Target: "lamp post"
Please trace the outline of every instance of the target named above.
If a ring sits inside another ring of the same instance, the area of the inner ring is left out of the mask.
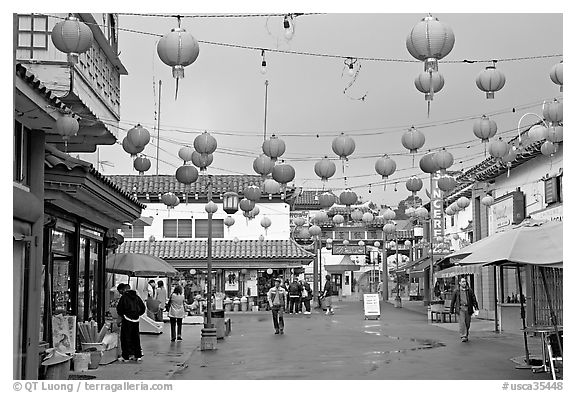
[[[394,241],[395,245],[396,256],[395,254],[396,260],[396,290],[395,305],[394,303],[395,308],[402,308],[402,303],[401,298],[399,292],[399,275],[398,270],[399,266],[398,239],[398,234],[396,230],[394,234],[395,242]]]
[[[314,243],[315,259],[313,269],[314,279],[313,283],[315,296],[314,297],[318,306],[319,304],[318,298],[319,294],[317,284],[318,286],[318,274],[321,273],[320,266],[322,246],[321,239],[321,228],[317,225],[313,225],[309,228],[309,232],[312,237]]]
[[[216,337],[217,339],[216,328],[213,326],[211,317],[212,311],[212,276],[211,272],[212,268],[212,216],[214,212],[212,208],[208,208],[212,199],[212,176],[208,174],[207,184],[208,200],[209,202],[206,206],[206,210],[208,214],[208,226],[207,249],[207,303],[206,318],[203,329],[201,329],[201,350],[211,350],[215,349]]]

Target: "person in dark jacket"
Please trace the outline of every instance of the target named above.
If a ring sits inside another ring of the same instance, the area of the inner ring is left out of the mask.
[[[139,329],[139,317],[146,312],[145,304],[137,294],[135,290],[131,290],[127,283],[124,287],[124,292],[121,297],[116,308],[118,316],[122,318],[121,325],[120,339],[121,343],[122,354],[118,361],[126,361],[130,359],[141,361],[142,355],[142,350],[140,342]]]
[[[459,329],[462,342],[467,342],[468,339],[471,317],[475,310],[479,309],[476,297],[473,291],[469,287],[466,278],[462,277],[460,280],[460,287],[454,291],[451,302],[450,311],[452,313],[456,312],[459,316]]]
[[[297,313],[299,312],[300,304],[301,293],[302,289],[300,284],[297,278],[294,278],[293,282],[288,286],[288,297],[289,305],[288,309],[290,314]]]
[[[323,304],[326,309],[326,315],[333,315],[334,313],[332,304],[333,300],[333,296],[337,294],[337,291],[335,291],[335,285],[331,280],[331,276],[332,275],[328,274],[324,277],[326,278],[326,283],[325,283],[322,295],[323,295]]]
[[[304,305],[306,311],[302,312],[305,314],[310,314],[311,307],[310,305],[310,301],[312,298],[312,290],[308,282],[307,282],[305,278],[301,283],[302,290],[301,294],[302,294],[300,306],[300,311],[304,310],[302,305]]]

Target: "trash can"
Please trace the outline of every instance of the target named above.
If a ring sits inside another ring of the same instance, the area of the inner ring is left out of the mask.
[[[248,311],[248,298],[245,296],[243,296],[240,300],[241,307],[241,311]]]
[[[240,299],[236,298],[233,301],[233,311],[238,312],[240,311]]]
[[[218,339],[225,337],[225,314],[224,310],[215,310],[211,312],[211,320],[213,325],[216,330],[216,334]],[[204,323],[207,324],[207,311],[204,314]]]

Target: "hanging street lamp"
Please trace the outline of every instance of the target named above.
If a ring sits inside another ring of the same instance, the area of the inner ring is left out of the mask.
[[[237,212],[239,207],[239,195],[235,192],[229,191],[225,193],[224,193],[222,198],[223,202],[223,210],[228,214],[233,214]]]

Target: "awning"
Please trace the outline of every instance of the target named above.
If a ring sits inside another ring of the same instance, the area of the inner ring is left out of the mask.
[[[481,263],[476,265],[472,265],[454,266],[440,271],[435,273],[434,276],[437,278],[447,278],[454,277],[460,275],[466,275],[481,274]]]
[[[351,259],[349,255],[345,255],[340,262],[336,264],[327,264],[324,266],[325,270],[329,273],[342,273],[346,271],[358,271],[360,268],[360,266],[356,265]]]

